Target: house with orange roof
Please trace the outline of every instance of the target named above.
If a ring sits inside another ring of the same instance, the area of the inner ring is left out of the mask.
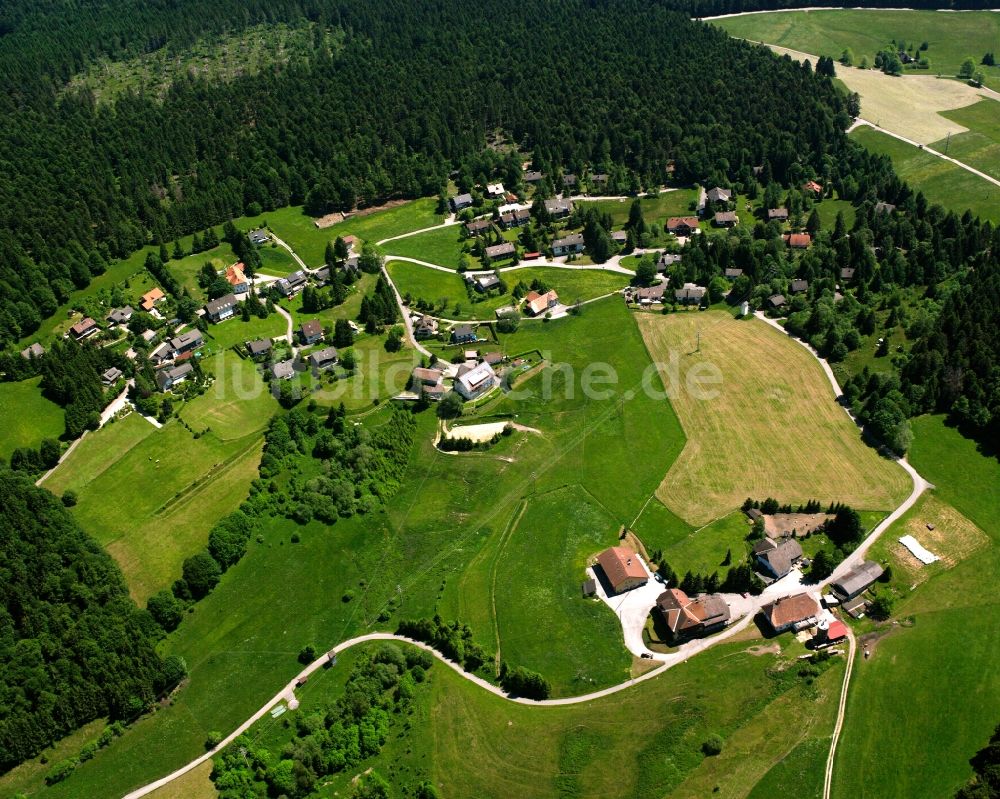
[[[641,586],[647,583],[649,579],[649,574],[638,555],[627,547],[618,546],[608,548],[600,553],[597,558],[598,564],[603,572],[608,584],[615,593],[621,593]]]
[[[164,293],[159,287],[155,287],[141,296],[140,305],[143,311],[148,312],[152,311],[155,305],[166,298]]]
[[[559,301],[558,295],[554,290],[550,290],[543,294],[534,291],[529,291],[525,296],[525,310],[531,316],[537,316],[544,313],[558,305]]]
[[[245,274],[245,267],[242,261],[227,267],[225,274],[225,278],[232,288],[233,293],[238,294],[249,292],[249,282]]]

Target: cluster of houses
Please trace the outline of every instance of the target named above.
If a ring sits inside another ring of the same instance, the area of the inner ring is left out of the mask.
[[[465,359],[452,374],[452,387],[466,401],[479,399],[501,383],[496,370],[504,361],[504,356],[499,352],[481,353],[477,350],[469,350],[465,353]],[[450,370],[440,362],[428,367],[418,367],[413,370],[410,383],[411,391],[423,399],[431,401],[439,401],[447,391],[445,380]]]
[[[276,380],[289,380],[300,370],[310,369],[317,375],[336,366],[340,362],[338,350],[333,346],[325,346],[312,351],[298,363],[294,357],[273,362],[268,369],[271,377]],[[310,346],[323,343],[324,333],[322,322],[314,319],[301,323],[297,332],[297,337],[303,346]],[[261,339],[245,343],[249,355],[256,360],[263,360],[270,356],[273,348],[272,339]],[[354,323],[349,323],[355,328]]]

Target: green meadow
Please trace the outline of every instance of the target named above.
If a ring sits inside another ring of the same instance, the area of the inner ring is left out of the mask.
[[[693,215],[698,193],[697,189],[682,188],[663,192],[654,197],[644,196],[640,197],[640,203],[647,226],[655,223],[664,226],[668,217]],[[610,214],[614,227],[619,229],[627,222],[633,200],[629,198],[623,199],[599,200],[578,200],[577,204],[584,207],[594,207],[603,213]]]
[[[21,446],[37,448],[43,438],[59,439],[64,431],[64,414],[63,409],[43,396],[40,388],[41,376],[18,382],[0,382],[0,418],[4,419],[0,427],[0,458],[9,459],[13,451]]]
[[[943,111],[942,115],[968,128],[967,132],[954,135],[947,139],[934,143],[933,148],[1000,180],[1000,103],[992,99],[984,99],[972,105],[948,111]]]

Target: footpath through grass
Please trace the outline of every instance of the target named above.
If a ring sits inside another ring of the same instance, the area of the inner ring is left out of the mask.
[[[887,559],[893,570],[892,586],[898,598],[893,616],[904,621],[875,643],[870,660],[858,657],[833,781],[835,799],[860,796],[913,798],[951,796],[971,773],[967,760],[984,744],[1000,719],[1000,674],[995,667],[1000,651],[996,630],[1000,622],[1000,606],[994,589],[1000,579],[1000,525],[996,511],[1000,504],[1000,463],[978,452],[975,444],[944,424],[941,417],[923,417],[913,422],[915,436],[909,460],[936,488],[886,533],[873,554]],[[916,563],[895,541],[903,533],[912,534],[943,559],[928,568]]]

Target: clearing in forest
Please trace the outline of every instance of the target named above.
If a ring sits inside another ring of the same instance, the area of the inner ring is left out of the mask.
[[[736,320],[724,311],[666,316],[640,313],[637,320],[653,360],[660,364],[669,386],[668,366],[675,358],[682,384],[672,392],[671,401],[688,438],[684,449],[661,484],[656,495],[672,510],[692,525],[704,524],[738,506],[747,497],[774,497],[793,504],[813,499],[842,501],[861,509],[889,509],[899,504],[910,489],[906,473],[891,461],[881,457],[861,440],[860,432],[834,400],[831,387],[814,357],[796,342],[757,320]],[[699,363],[702,369],[718,368],[719,382],[708,386],[709,395],[687,390],[685,376]],[[700,330],[700,351],[694,350]]]

